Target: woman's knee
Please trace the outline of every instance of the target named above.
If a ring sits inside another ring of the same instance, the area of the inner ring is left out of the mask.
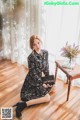
[[[50,102],[50,95],[48,94],[45,95],[46,102]]]

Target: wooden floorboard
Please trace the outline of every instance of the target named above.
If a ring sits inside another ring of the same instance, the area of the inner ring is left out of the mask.
[[[22,120],[80,120],[80,88],[74,87],[72,85],[71,89],[70,96],[68,103],[66,100],[67,94],[67,84],[62,81],[57,79],[56,85],[55,88],[55,92],[54,90],[51,94],[50,92],[51,97],[51,101],[49,103],[45,103],[37,105],[31,106],[25,109],[22,113]],[[28,69],[23,66],[19,65],[18,65],[15,63],[13,63],[9,60],[2,60],[4,61],[0,61],[0,107],[10,107],[20,100],[20,91],[26,75],[28,71]],[[14,115],[13,120],[17,120],[17,118],[15,116],[15,109],[14,111]]]

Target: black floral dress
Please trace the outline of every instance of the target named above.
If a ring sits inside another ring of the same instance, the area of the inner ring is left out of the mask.
[[[46,95],[50,90],[52,88],[48,89],[44,88],[43,86],[44,82],[42,80],[42,71],[45,75],[45,77],[49,75],[49,71],[48,56],[48,52],[45,50],[41,50],[41,53],[39,54],[35,51],[32,52],[28,57],[28,63],[29,71],[26,77],[22,87],[21,90],[20,96],[22,101],[30,101],[28,100],[39,98]]]

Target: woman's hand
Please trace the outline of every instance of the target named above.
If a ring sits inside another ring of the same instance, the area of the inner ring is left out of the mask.
[[[45,84],[43,84],[44,89],[45,88],[47,88],[49,87]]]
[[[51,85],[47,84],[47,87],[50,88],[54,85]]]
[[[52,85],[47,84],[43,84],[43,87],[48,88],[52,87]]]

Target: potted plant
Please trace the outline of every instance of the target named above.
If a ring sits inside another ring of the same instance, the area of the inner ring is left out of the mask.
[[[79,45],[75,45],[75,43],[72,45],[68,44],[68,41],[65,46],[62,48],[61,49],[61,56],[68,58],[69,63],[69,67],[74,60],[74,58],[76,58],[79,53],[80,55],[80,52]]]

